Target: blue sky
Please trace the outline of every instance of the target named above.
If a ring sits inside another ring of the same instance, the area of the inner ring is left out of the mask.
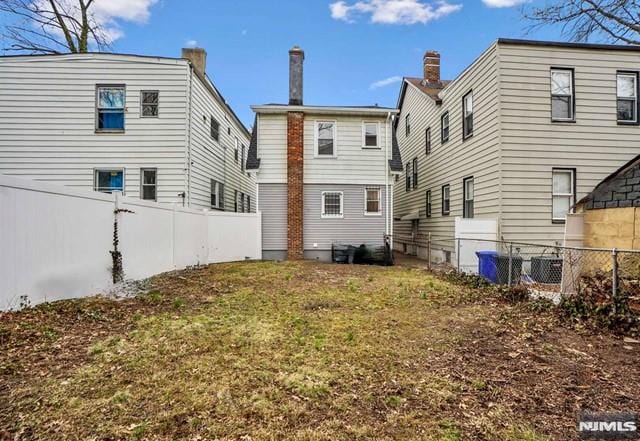
[[[489,7],[481,0],[434,2],[423,0],[362,0],[356,4],[356,0],[280,0],[276,1],[238,0],[232,2],[193,0],[128,0],[127,4],[136,4],[145,9],[143,16],[131,21],[118,20],[122,36],[115,41],[113,51],[166,56],[179,56],[181,47],[188,45],[203,47],[208,51],[207,73],[247,126],[254,120],[249,105],[271,102],[286,102],[288,83],[288,49],[295,44],[300,45],[306,52],[304,95],[305,104],[334,105],[366,105],[376,103],[383,106],[395,106],[400,82],[393,82],[383,87],[372,87],[372,83],[395,77],[421,75],[423,52],[428,49],[440,50],[442,58],[442,78],[453,79],[498,37],[545,39],[560,39],[557,30],[546,29],[526,34],[527,23],[520,20],[520,7]],[[498,5],[518,3],[518,0],[483,0]]]

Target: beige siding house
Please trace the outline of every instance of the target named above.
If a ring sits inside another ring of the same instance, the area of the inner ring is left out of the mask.
[[[102,191],[123,191],[125,195],[193,207],[234,211],[255,211],[255,178],[244,169],[243,157],[248,149],[250,134],[205,74],[206,53],[200,49],[185,49],[182,58],[166,58],[102,53],[0,57],[0,173],[25,178]]]
[[[405,167],[403,182],[394,188],[395,213],[394,240],[396,249],[425,256],[425,250],[419,244],[430,234],[442,242],[442,251],[452,251],[455,217],[494,219],[498,220],[498,239],[513,241],[543,243],[560,243],[563,239],[565,214],[600,181],[636,155],[640,149],[640,127],[638,123],[638,72],[640,68],[640,48],[624,46],[560,43],[498,39],[453,81],[440,80],[440,54],[428,51],[424,58],[424,75],[420,78],[404,78],[398,104],[400,112],[396,125],[396,133]],[[435,254],[436,259],[446,259],[450,253]]]

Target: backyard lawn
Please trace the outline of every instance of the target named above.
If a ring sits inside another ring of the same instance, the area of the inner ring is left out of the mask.
[[[640,411],[640,346],[606,334],[596,334],[569,326],[551,309],[535,302],[508,304],[490,292],[467,288],[417,268],[332,265],[309,262],[245,262],[216,265],[162,275],[151,280],[145,294],[119,301],[98,298],[55,303],[20,312],[0,315],[0,439],[42,440],[191,439],[297,439],[301,440],[340,439],[514,440],[577,439],[576,412],[580,409]]]

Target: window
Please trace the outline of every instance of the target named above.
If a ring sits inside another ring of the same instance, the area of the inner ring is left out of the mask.
[[[468,177],[463,180],[463,218],[474,218],[474,181],[473,177]]]
[[[638,73],[623,73],[621,72],[617,74],[617,121],[621,123],[638,123]]]
[[[316,156],[335,156],[336,153],[335,148],[335,136],[336,138],[335,122],[317,121],[316,124]]]
[[[234,152],[234,158],[235,162],[238,162],[239,143],[239,141],[237,137],[236,136],[234,143],[235,147]]]
[[[473,136],[473,95],[470,90],[463,98],[463,139]]]
[[[405,132],[407,138],[410,134],[411,129],[410,120],[410,114],[407,114],[405,118]]]
[[[444,143],[448,141],[449,137],[449,114],[450,113],[446,112],[441,116],[441,142]]]
[[[413,188],[417,188],[418,184],[418,159],[416,158],[414,158],[412,162],[413,162],[413,168],[412,166],[413,176],[413,180],[412,185],[413,183]]]
[[[322,192],[322,218],[343,218],[343,192]]]
[[[412,177],[411,170],[411,164],[410,162],[406,164],[405,172],[406,170],[406,189],[405,187],[406,192],[410,191],[411,185],[411,175]]]
[[[381,215],[381,191],[379,187],[366,187],[365,190],[365,215]]]
[[[250,213],[251,211],[251,200],[250,195],[247,195],[247,212]]]
[[[244,173],[245,167],[245,147],[246,146],[242,145],[241,150],[241,169]]]
[[[425,143],[426,155],[429,155],[431,152],[431,129],[429,128],[427,128],[425,132]]]
[[[97,86],[97,131],[108,132],[122,132],[125,128],[125,86]]]
[[[552,222],[564,223],[566,219],[566,215],[570,212],[572,207],[575,203],[575,169],[565,169],[557,168],[552,170],[553,185],[552,206]]]
[[[431,217],[432,213],[432,201],[431,190],[427,190],[426,193],[426,217]]]
[[[211,115],[210,122],[210,132],[211,138],[218,142],[219,142],[219,135],[220,125],[218,121],[212,116]]]
[[[141,91],[141,117],[158,117],[159,113],[159,91]]]
[[[101,192],[109,193],[116,191],[124,192],[124,169],[102,170],[95,170],[94,175],[94,190]]]
[[[449,215],[450,213],[450,187],[447,183],[447,185],[442,186],[442,215]]]
[[[552,111],[552,121],[573,121],[574,117],[574,100],[573,69],[561,69],[555,68],[551,70],[551,89]]]
[[[238,212],[238,191],[236,190],[234,190],[234,212]]]
[[[224,186],[223,184],[212,179],[211,182],[210,196],[211,194],[210,204],[212,208],[224,209]]]
[[[240,195],[240,212],[243,213],[245,212],[245,197],[244,193],[241,192]]]
[[[379,126],[377,122],[364,122],[363,125],[363,147],[368,148],[379,148],[378,141],[378,128]]]
[[[141,199],[148,200],[157,201],[157,169],[153,168],[142,168],[141,171]]]

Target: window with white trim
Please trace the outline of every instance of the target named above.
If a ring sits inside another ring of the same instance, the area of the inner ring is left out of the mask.
[[[110,193],[117,191],[124,192],[124,169],[98,169],[94,171],[94,190],[99,192]]]
[[[425,147],[426,155],[429,155],[431,152],[431,131],[430,127],[426,129],[425,134]]]
[[[378,130],[379,124],[376,122],[363,122],[363,148],[379,148],[378,138],[379,140],[378,134]]]
[[[463,98],[463,138],[465,139],[473,135],[473,94],[470,90]]]
[[[240,208],[241,206],[240,212],[243,213],[245,212],[245,197],[244,193],[241,192],[240,195]]]
[[[628,72],[619,72],[617,75],[617,121],[621,123],[638,123],[638,73]]]
[[[406,177],[405,179],[406,183],[405,187],[406,192],[410,191],[411,187],[411,176],[412,178],[411,167],[412,163],[408,162],[405,167]]]
[[[426,217],[431,217],[432,213],[432,197],[431,190],[427,190],[426,193]]]
[[[410,114],[407,114],[405,117],[405,134],[407,138],[409,136],[411,131]]]
[[[327,191],[322,193],[322,218],[339,218],[343,217],[343,193],[341,192]]]
[[[552,111],[552,121],[574,121],[574,99],[573,70],[565,68],[551,68],[551,89]]]
[[[220,125],[218,121],[212,116],[210,118],[210,134],[211,138],[218,142],[219,142],[220,129]]]
[[[365,215],[381,215],[381,191],[380,187],[365,187]]]
[[[575,169],[557,168],[552,169],[552,184],[553,188],[552,193],[552,218],[553,222],[565,222],[567,214],[571,212],[572,208],[575,203]]]
[[[141,91],[141,116],[144,118],[151,118],[158,117],[159,113],[159,91]]]
[[[441,206],[442,214],[443,216],[451,214],[450,213],[450,187],[447,183],[447,185],[442,186],[441,197],[442,197]]]
[[[326,156],[331,157],[336,155],[336,123],[332,121],[316,121],[316,156]]]
[[[210,202],[211,208],[224,209],[224,184],[221,183],[212,179],[211,178],[210,195]]]
[[[463,180],[463,218],[474,218],[474,177],[468,177]]]
[[[124,85],[116,85],[112,86],[97,86],[97,100],[96,107],[97,113],[96,130],[102,132],[123,132],[125,129],[125,106],[126,98]]]
[[[251,200],[250,195],[247,195],[247,212],[250,213],[251,211]]]
[[[413,164],[412,168],[413,174],[412,181],[412,185],[414,189],[417,188],[418,184],[418,159],[417,157],[412,160]]]
[[[441,115],[441,142],[444,143],[448,141],[449,139],[449,113],[448,111]]]
[[[141,199],[148,200],[157,201],[157,168],[143,168],[140,170],[141,186]]]
[[[234,212],[238,212],[238,190],[234,190]]]

